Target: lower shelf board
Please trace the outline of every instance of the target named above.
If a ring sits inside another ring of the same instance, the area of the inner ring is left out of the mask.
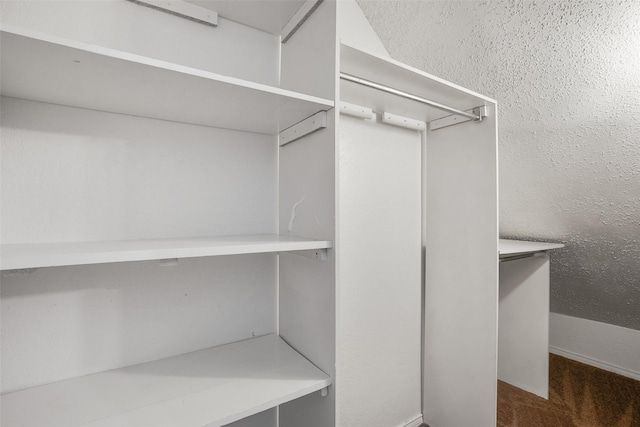
[[[80,377],[2,395],[1,400],[1,425],[6,427],[21,426],[79,426],[106,427],[179,426],[183,427],[222,426],[322,389],[332,384],[331,378],[290,347],[276,334],[252,339],[141,364]]]

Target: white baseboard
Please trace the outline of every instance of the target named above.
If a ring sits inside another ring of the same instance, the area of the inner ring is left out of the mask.
[[[399,426],[397,427],[418,427],[422,425],[424,423],[422,414],[421,416],[420,414],[418,417],[413,420],[410,421]]]
[[[549,336],[549,351],[554,354],[628,377],[640,381],[640,331],[594,321],[554,313],[550,313]]]

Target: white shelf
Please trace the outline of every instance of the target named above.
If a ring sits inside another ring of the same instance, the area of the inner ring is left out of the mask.
[[[436,102],[462,110],[466,110],[484,105],[493,105],[497,102],[492,99],[471,91],[392,59],[358,49],[345,44],[340,44],[340,71],[396,89],[420,96]],[[378,113],[386,112],[428,122],[437,119],[449,116],[450,113],[410,100],[388,93],[369,88],[355,83],[341,80],[341,91],[340,96],[342,101],[374,109]]]
[[[202,125],[270,134],[276,134],[319,111],[333,108],[333,101],[179,65],[85,43],[5,25],[1,32],[2,61],[1,74],[1,94],[5,96],[97,110]]]
[[[526,241],[503,239],[499,239],[499,253],[500,257],[539,252],[565,247],[564,244],[558,243],[538,242]]]
[[[7,426],[53,427],[84,426],[100,427],[151,426],[183,427],[220,426],[238,420],[327,387],[332,383],[332,379],[290,347],[275,334],[142,364],[71,379],[25,390],[6,394],[1,397],[2,425]]]
[[[104,263],[215,256],[327,249],[332,247],[331,241],[309,239],[292,236],[270,234],[258,235],[226,236],[170,239],[159,239],[91,242],[14,244],[0,245],[0,270],[6,270]]]

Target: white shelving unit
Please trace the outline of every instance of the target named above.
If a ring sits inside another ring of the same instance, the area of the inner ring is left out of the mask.
[[[322,370],[314,364],[318,355],[297,352],[301,345],[281,338],[277,329],[274,334],[223,345],[158,360],[76,377],[2,394],[2,425],[59,426],[152,426],[220,426],[235,422],[326,388],[333,384],[331,365],[326,363]],[[316,113],[332,109],[335,101],[185,66],[3,23],[0,33],[2,47],[1,96],[111,113],[240,131],[234,139],[242,139],[242,132],[265,134],[277,154],[277,139],[280,132]],[[296,256],[287,265],[327,264],[327,249],[332,248],[332,240],[273,234],[253,234],[229,236],[9,244],[0,246],[0,270],[26,270],[38,268],[138,261],[269,253],[282,254],[299,250],[311,260]],[[292,15],[303,2],[286,4],[281,10]],[[307,272],[305,281],[316,286],[315,271]],[[260,307],[246,307],[248,318],[253,310],[271,312]],[[264,287],[274,285],[272,277],[266,277]],[[242,286],[237,286],[237,294],[247,291]],[[235,11],[235,5],[230,2],[225,5]],[[286,22],[291,15],[277,18]],[[321,400],[331,391],[323,390]],[[276,301],[263,301],[273,306]]]
[[[410,194],[410,187],[422,180],[422,194],[414,196],[422,206],[422,221],[404,233],[409,237],[422,235],[424,283],[421,290],[420,279],[404,279],[410,269],[420,274],[420,265],[392,270],[395,289],[400,289],[403,277],[404,295],[414,292],[394,315],[381,303],[390,319],[407,315],[412,303],[423,298],[422,409],[425,423],[430,425],[485,426],[495,425],[498,292],[497,261],[498,244],[497,215],[497,162],[496,158],[497,118],[496,101],[389,58],[344,44],[340,48],[340,72],[376,84],[367,86],[344,77],[340,84],[340,101],[357,106],[348,123],[357,130],[348,137],[363,145],[359,152],[341,156],[349,159],[371,154],[367,150],[378,135],[397,125],[397,137],[387,135],[384,140],[396,142],[398,147],[376,162],[389,167],[386,161],[410,143],[400,144],[402,133],[414,129],[413,142],[417,149],[411,159],[423,158],[420,171],[400,189],[389,192],[387,200],[399,193]],[[353,371],[364,365],[377,366],[374,362],[363,363],[363,357],[376,357],[384,348],[377,340],[372,340],[371,351],[352,361]],[[360,241],[340,237],[340,253],[346,253],[349,245],[360,246],[360,253],[369,249]],[[407,255],[391,265],[397,265],[412,256],[420,258],[421,254],[416,244],[412,248],[406,243],[400,247]],[[476,108],[484,113],[480,122],[455,113],[450,109],[466,112]],[[421,323],[419,308],[411,321],[397,327],[405,332],[410,328],[405,325]],[[349,308],[341,302],[341,310],[363,310],[361,297]],[[370,269],[368,259],[360,266],[363,278]],[[395,227],[398,221],[407,226],[409,220],[397,220],[379,229]],[[358,210],[352,228],[364,222]],[[409,168],[411,160],[404,160],[398,174]],[[341,212],[348,212],[349,199],[341,204]],[[372,180],[381,173],[378,168],[369,172]],[[389,255],[376,263],[376,269],[393,256]],[[341,289],[349,289],[346,278],[341,278]],[[398,377],[391,376],[381,381],[388,385]],[[387,181],[377,181],[377,187],[386,189]],[[367,133],[375,125],[381,127],[372,135]],[[390,292],[385,300],[400,297]],[[406,339],[392,347],[393,351],[405,343]],[[446,110],[434,107],[434,103],[450,108]],[[420,373],[420,365],[414,362],[414,370]],[[413,391],[403,402],[419,394]],[[372,297],[367,306],[373,307],[376,302]],[[343,138],[340,143],[343,148],[349,143]],[[390,238],[384,247],[394,247]],[[376,112],[368,117],[360,111]],[[400,217],[400,212],[383,218]],[[353,262],[342,270],[353,269]],[[398,90],[410,96],[398,96]],[[366,281],[367,290],[374,285]],[[360,382],[368,376],[361,375]]]
[[[157,239],[122,241],[27,244],[9,244],[0,246],[0,270],[6,270],[106,263],[215,256],[287,252],[292,251],[325,250],[332,247],[332,242],[308,239],[292,236],[270,235],[248,235],[244,236],[227,236],[173,239]]]
[[[329,386],[332,379],[290,347],[275,334],[252,339],[151,362],[72,379],[3,395],[0,402],[2,406],[2,424],[7,426],[26,425],[33,427],[102,426],[175,426],[192,427],[225,425]]]
[[[23,99],[200,125],[261,133],[276,134],[319,111],[333,108],[332,101],[283,89],[157,60],[146,57],[5,25],[2,30],[2,95]]]
[[[2,275],[3,365],[2,426],[126,426],[349,427],[355,425],[490,425],[495,421],[497,278],[496,102],[376,53],[339,43],[377,37],[354,1],[192,1],[220,11],[219,27],[211,28],[129,2],[8,2],[1,17],[2,137],[2,221],[11,230],[0,250]],[[479,124],[423,104],[339,78],[342,72],[462,110],[481,107],[487,114]],[[343,101],[371,114],[344,118],[336,107]],[[131,262],[195,258],[161,270],[157,264]],[[285,27],[296,30],[284,44],[280,38]],[[321,126],[311,117],[323,111]],[[300,138],[284,139],[286,129]]]

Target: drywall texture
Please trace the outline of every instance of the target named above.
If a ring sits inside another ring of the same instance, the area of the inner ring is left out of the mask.
[[[500,227],[501,237],[564,242],[567,247],[552,253],[551,311],[640,330],[640,128],[640,4],[637,0],[599,1],[381,1],[359,0],[359,4],[392,57],[496,99],[499,103]]]

